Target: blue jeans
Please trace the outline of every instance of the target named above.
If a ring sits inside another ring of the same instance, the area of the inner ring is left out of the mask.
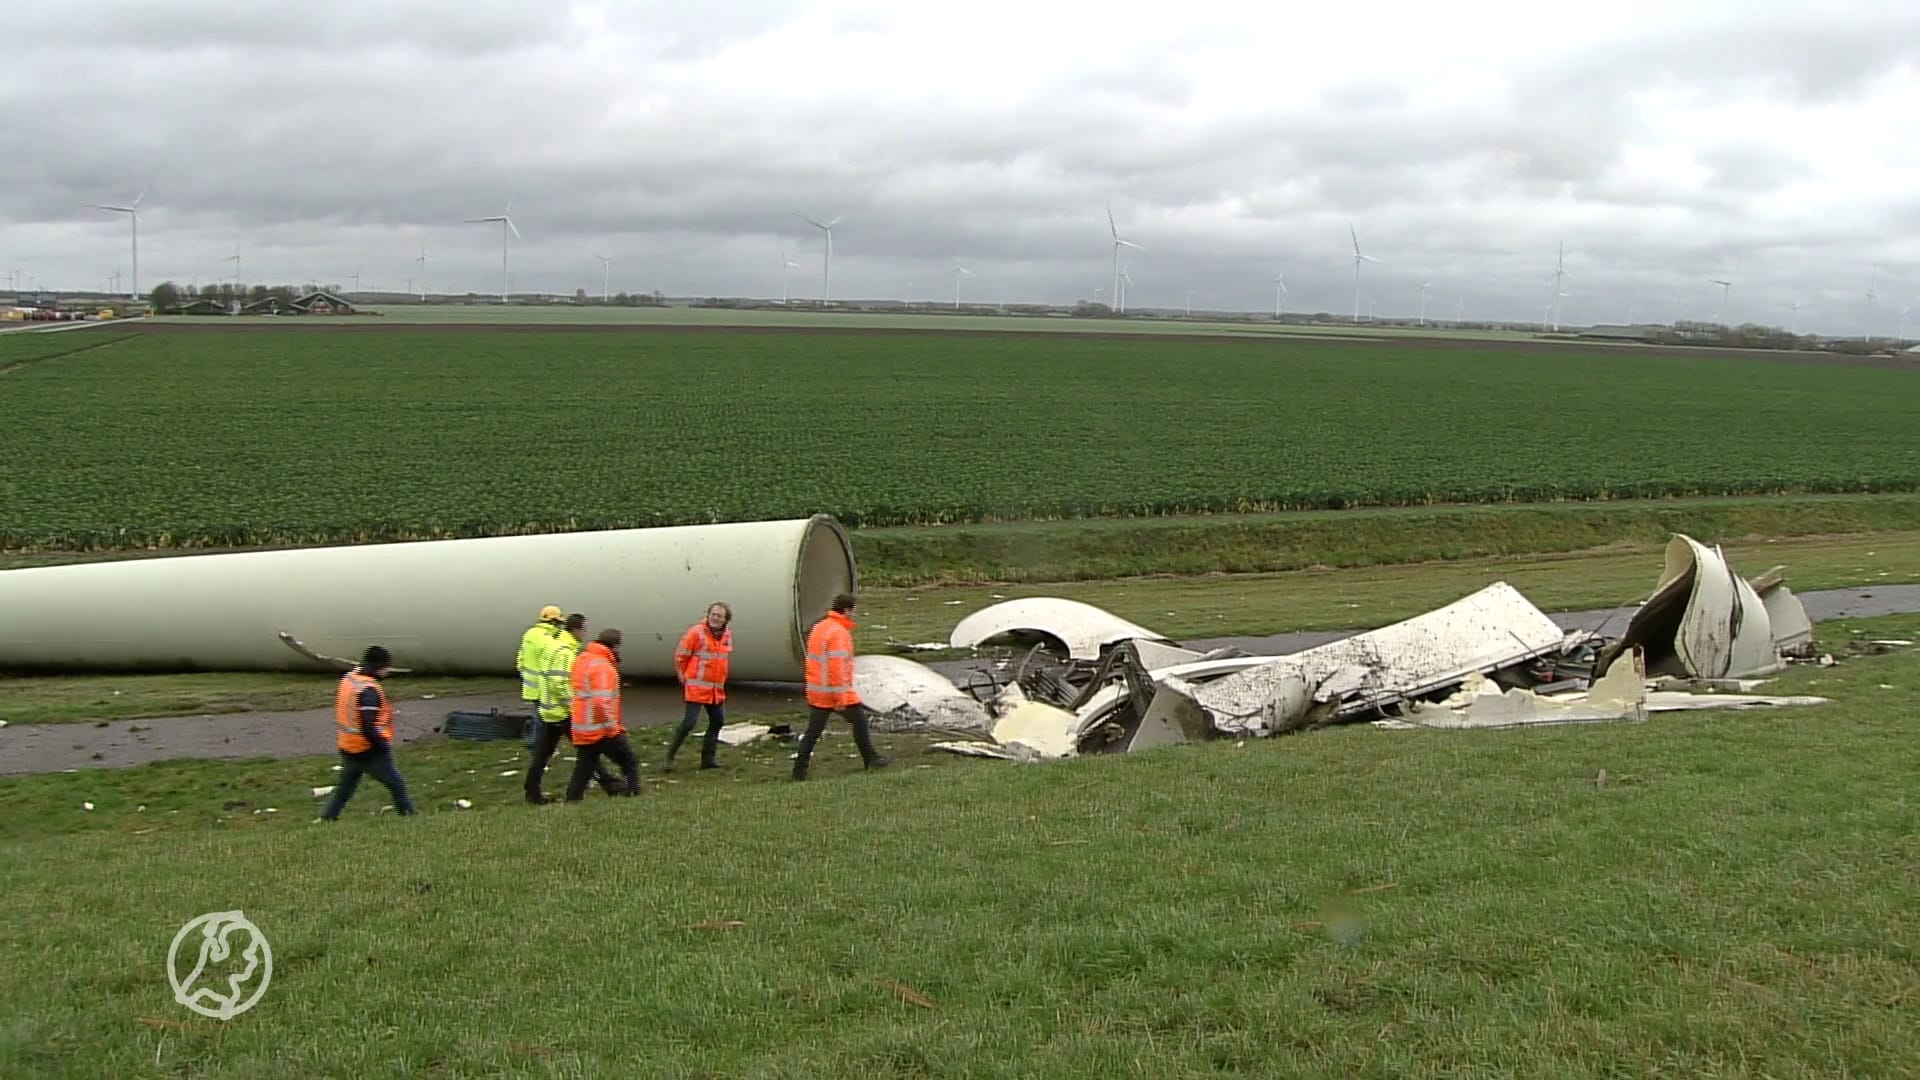
[[[386,787],[392,795],[394,808],[401,815],[411,815],[416,812],[403,779],[389,751],[371,750],[360,754],[341,753],[341,773],[339,781],[321,815],[323,820],[336,820],[346,804],[356,791],[363,775],[370,775]]]

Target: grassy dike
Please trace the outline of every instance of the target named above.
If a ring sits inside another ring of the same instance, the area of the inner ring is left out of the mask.
[[[692,776],[629,800],[534,808],[516,805],[491,748],[443,748],[463,760],[418,759],[423,816],[378,815],[374,787],[335,826],[312,825],[307,784],[327,784],[326,763],[199,763],[1,784],[10,855],[0,867],[9,918],[0,922],[0,1062],[14,1075],[263,1077],[516,1075],[1048,1077],[1321,1076],[1911,1076],[1920,956],[1920,824],[1909,792],[1919,767],[1920,649],[1790,672],[1774,688],[1833,698],[1812,710],[1658,716],[1646,723],[1485,732],[1384,732],[1367,726],[1025,767],[972,760],[853,773],[840,733],[820,783],[780,782],[778,754],[739,754],[742,777]],[[174,1003],[165,972],[172,935],[196,914],[240,909],[273,944],[274,976],[258,1006],[228,1022],[203,1019]],[[1920,616],[1820,627],[1826,649],[1863,636],[1916,637]],[[503,786],[454,810],[454,784]]]
[[[1316,567],[1351,568],[1503,556],[1564,553],[1620,545],[1659,545],[1679,531],[1707,542],[1920,530],[1920,495],[1841,495],[1837,496],[1653,500],[1360,510],[1156,519],[1126,519],[854,530],[852,538],[864,586],[916,586],[945,583],[1081,581],[1142,575],[1275,572]]]

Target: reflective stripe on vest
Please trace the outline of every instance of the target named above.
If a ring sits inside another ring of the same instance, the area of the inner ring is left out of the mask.
[[[618,696],[618,690],[575,690],[574,695],[575,700],[615,700]],[[575,723],[573,727],[574,734],[588,734],[609,731],[614,727],[613,720],[606,720],[601,722],[585,724]],[[591,706],[589,706],[588,716],[592,715]]]
[[[807,658],[818,663],[823,674],[822,677],[830,677],[827,673],[831,671],[829,658],[852,659],[853,653],[849,650],[827,650],[821,653],[808,653]],[[808,682],[806,688],[809,692],[830,693],[847,692],[853,689],[853,685],[823,684]]]
[[[691,654],[700,662],[698,670],[704,675],[706,661],[719,660],[724,661],[728,659],[728,653],[703,649]],[[686,680],[688,686],[712,689],[724,689],[724,683],[708,681],[697,677]]]

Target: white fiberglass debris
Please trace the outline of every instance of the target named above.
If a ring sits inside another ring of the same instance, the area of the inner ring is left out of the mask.
[[[865,705],[879,716],[880,722],[889,730],[930,727],[959,731],[988,731],[989,721],[985,708],[941,674],[911,659],[883,654],[864,654],[855,658],[854,685]]]
[[[1643,657],[1638,651],[1622,656],[1585,692],[1545,696],[1522,688],[1503,689],[1477,672],[1469,677],[1458,692],[1438,704],[1414,707],[1406,720],[1377,722],[1379,726],[1474,729],[1646,719],[1647,696]]]
[[[948,643],[955,648],[976,648],[985,642],[1009,633],[1046,636],[1060,642],[1074,660],[1097,660],[1103,647],[1126,639],[1168,640],[1165,636],[1121,618],[1092,605],[1065,599],[1049,597],[1029,597],[1000,602],[967,615],[953,629]]]
[[[1185,698],[1209,717],[1214,729],[1230,735],[1267,735],[1425,695],[1461,681],[1469,674],[1490,672],[1557,651],[1573,638],[1506,582],[1497,582],[1454,603],[1398,623],[1276,659],[1200,686],[1172,674],[1163,679],[1154,706],[1169,692]]]
[[[470,809],[473,805],[471,801],[464,798],[455,800],[455,806],[460,809]]]
[[[328,795],[334,790],[334,786],[318,786],[311,789],[313,797],[323,797]]]
[[[499,775],[502,777],[510,777],[518,775],[519,770],[516,769],[512,770],[508,770],[502,771]]]
[[[1678,532],[1667,545],[1662,573],[1653,592],[1631,619],[1624,637],[1601,651],[1596,660],[1605,665],[1626,649],[1637,646],[1646,649],[1648,671],[1653,674],[1680,674],[1703,679],[1739,678],[1773,674],[1785,668],[1780,642],[1776,642],[1770,609],[1750,583],[1733,572],[1719,547],[1710,548]],[[1762,577],[1770,592],[1780,593],[1774,604],[1787,624],[1783,628],[1795,651],[1810,647],[1810,624],[1802,628],[1806,613],[1798,600],[1780,584],[1781,572],[1775,569]]]
[[[736,723],[724,725],[718,734],[719,741],[730,746],[741,746],[752,742],[770,733],[771,729],[768,725],[749,723]]]
[[[1069,757],[1076,753],[1076,732],[1080,723],[1074,713],[1040,702],[1028,701],[994,723],[992,734],[993,741],[1001,747],[1019,752],[1022,748],[1034,757],[1045,759]]]
[[[82,805],[83,810],[91,812],[94,808],[94,804],[90,801],[84,801]]]

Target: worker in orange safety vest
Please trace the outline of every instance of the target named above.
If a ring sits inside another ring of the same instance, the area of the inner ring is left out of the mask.
[[[810,708],[809,721],[793,765],[792,780],[805,781],[812,753],[833,712],[842,712],[853,727],[855,741],[866,769],[887,767],[889,759],[877,753],[872,744],[869,725],[871,715],[854,686],[853,613],[857,604],[854,596],[844,592],[834,598],[829,612],[813,626],[807,637],[805,661],[805,695]]]
[[[675,667],[683,689],[685,705],[684,715],[672,738],[662,768],[671,771],[678,751],[693,729],[704,706],[708,722],[701,749],[701,770],[721,768],[716,759],[720,732],[725,723],[724,712],[725,691],[732,648],[730,623],[733,616],[730,606],[722,601],[709,605],[703,620],[686,631],[675,651]]]
[[[321,814],[321,821],[335,821],[365,775],[371,775],[391,791],[394,809],[401,815],[415,814],[414,806],[391,754],[394,735],[392,704],[381,681],[392,671],[391,654],[383,645],[368,645],[358,666],[344,675],[337,687],[335,704],[336,746],[341,756],[340,776]]]
[[[571,672],[572,689],[571,740],[576,749],[576,763],[564,797],[567,802],[580,802],[591,779],[599,772],[601,784],[609,795],[636,796],[639,792],[637,755],[627,740],[621,714],[619,657],[622,635],[618,629],[606,629],[574,660]],[[617,789],[600,764],[603,755],[613,758],[624,774],[625,786]]]

